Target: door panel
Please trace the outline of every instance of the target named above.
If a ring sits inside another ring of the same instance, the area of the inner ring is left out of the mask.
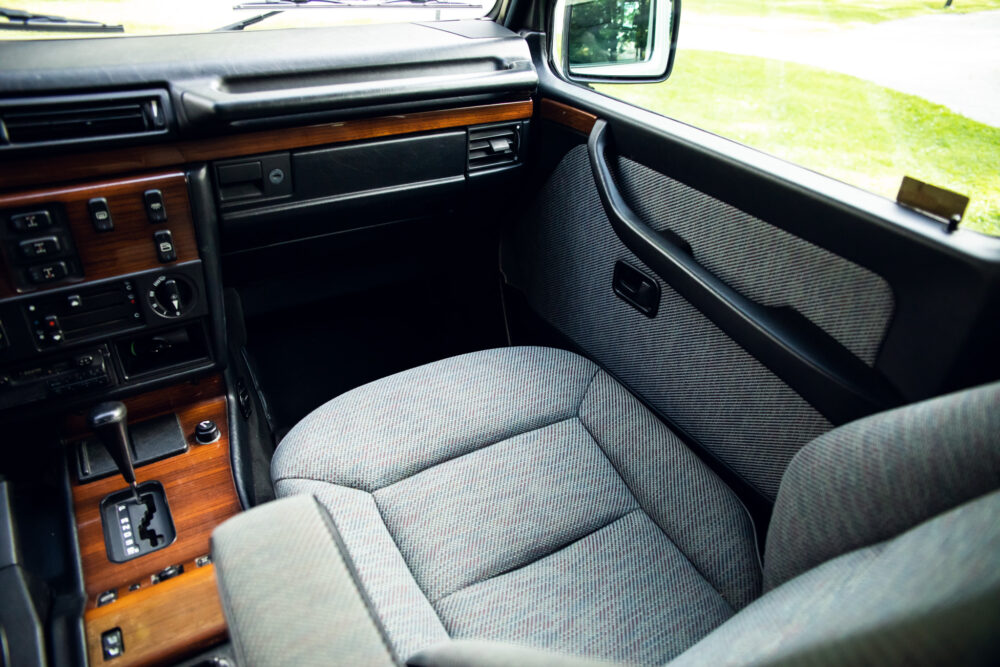
[[[648,318],[614,294],[611,284],[615,263],[622,260],[652,275],[656,273],[629,251],[617,237],[603,209],[594,184],[586,145],[580,145],[566,153],[505,246],[503,268],[509,283],[524,293],[531,308],[674,423],[766,496],[774,498],[784,468],[801,445],[832,427],[829,421],[661,280],[661,300],[656,318]],[[635,195],[663,195],[640,180],[625,176],[622,181]],[[718,207],[721,203],[703,196],[700,203]]]
[[[519,216],[504,242],[501,266],[508,284],[523,295],[533,313],[620,379],[682,434],[725,474],[734,473],[750,486],[750,500],[773,499],[786,465],[801,446],[834,426],[873,412],[1000,377],[1000,355],[988,339],[1000,335],[1000,241],[969,232],[946,235],[943,225],[894,203],[753,150],[559,79],[548,69],[541,35],[530,35],[542,95],[536,180],[541,185],[525,215]],[[661,293],[653,318],[614,293],[616,263],[624,261],[656,280]],[[675,251],[673,269],[627,232],[629,221],[648,227],[647,244]],[[754,313],[773,318],[778,331],[753,339]],[[690,286],[698,277],[724,294],[713,302]],[[597,152],[593,127],[604,122],[611,140]],[[736,317],[740,302],[747,306],[750,317]],[[757,344],[771,334],[772,346]],[[606,157],[602,172],[595,155]]]

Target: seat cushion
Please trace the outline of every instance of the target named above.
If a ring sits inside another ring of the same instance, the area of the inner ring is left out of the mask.
[[[321,406],[293,429],[280,444],[271,467],[277,495],[312,494],[329,510],[396,653],[403,659],[448,637],[496,640],[625,662],[658,663],[678,655],[759,595],[761,577],[751,521],[736,497],[680,440],[610,376],[582,357],[560,350],[526,347],[483,351],[430,364],[362,386]]]

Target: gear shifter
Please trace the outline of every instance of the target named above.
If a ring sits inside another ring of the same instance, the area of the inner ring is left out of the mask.
[[[120,472],[130,487],[137,503],[142,504],[138,491],[133,462],[129,435],[127,429],[127,407],[120,401],[110,401],[98,404],[91,410],[88,420],[90,428],[96,433],[115,462]]]

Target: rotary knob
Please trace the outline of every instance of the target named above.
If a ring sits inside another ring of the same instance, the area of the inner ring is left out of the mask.
[[[194,289],[186,279],[168,274],[164,274],[156,278],[147,294],[149,306],[156,314],[166,318],[177,318],[189,311],[194,301]]]

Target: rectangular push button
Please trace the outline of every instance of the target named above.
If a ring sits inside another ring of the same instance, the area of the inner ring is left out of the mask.
[[[124,652],[123,638],[121,629],[116,627],[101,634],[101,643],[104,660],[109,660],[121,656]]]
[[[108,203],[105,198],[95,198],[88,201],[88,208],[92,223],[96,231],[101,232],[106,232],[114,229],[114,225]]]
[[[38,284],[51,282],[59,280],[67,276],[68,272],[68,268],[65,262],[60,261],[34,266],[28,268],[28,275],[31,282]]]
[[[161,263],[166,263],[176,261],[177,257],[174,245],[172,241],[172,233],[168,230],[163,230],[155,233],[154,236],[158,258]]]
[[[19,242],[19,249],[22,256],[26,258],[44,258],[58,253],[61,249],[61,245],[58,237],[54,236],[49,236],[30,239]]]
[[[220,185],[230,185],[240,183],[262,181],[262,169],[260,161],[250,161],[234,164],[220,165],[218,168],[218,176]]]
[[[162,192],[157,189],[144,191],[144,199],[147,218],[150,223],[160,223],[168,221]]]
[[[10,218],[10,224],[14,231],[30,231],[50,227],[53,223],[51,215],[48,210],[40,210],[12,215]]]

